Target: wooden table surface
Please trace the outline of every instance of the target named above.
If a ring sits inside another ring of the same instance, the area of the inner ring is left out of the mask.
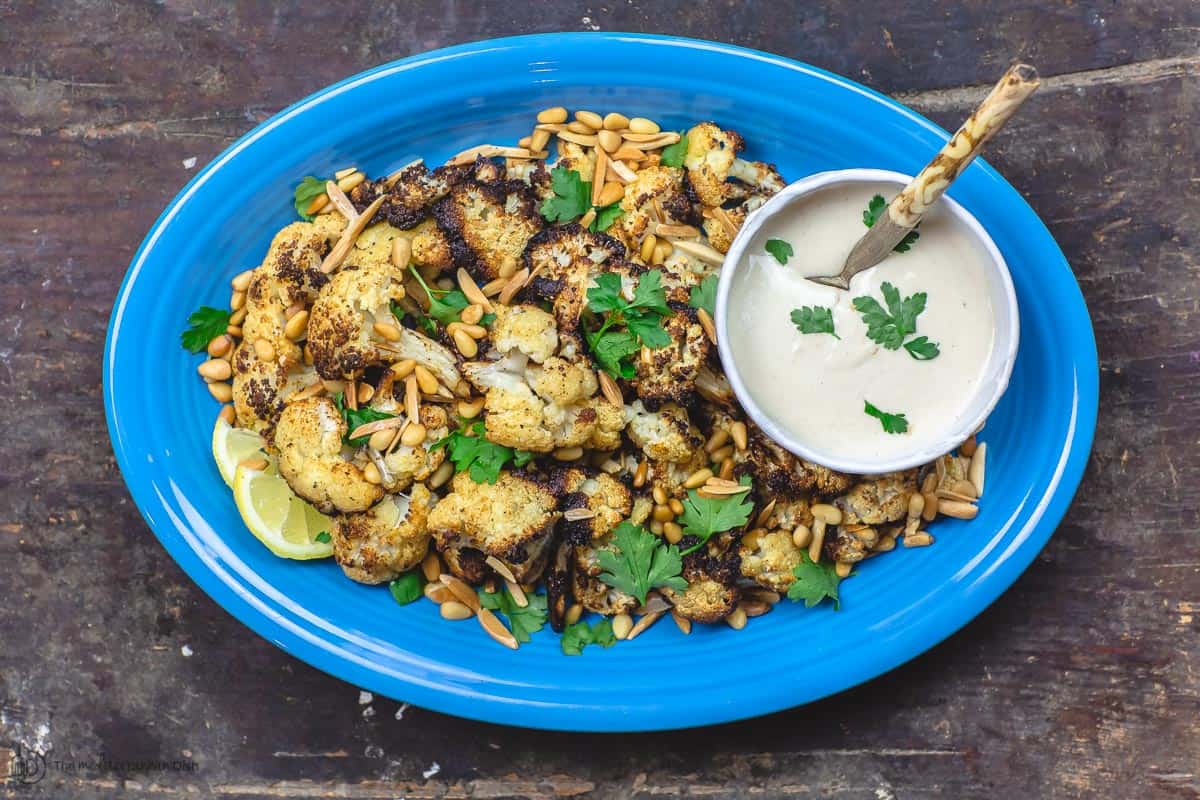
[[[6,432],[0,486],[0,767],[12,753],[47,753],[49,772],[37,785],[0,784],[4,796],[71,798],[207,795],[230,797],[737,798],[1200,797],[1200,277],[1197,112],[1200,95],[1200,7],[1195,0],[1120,2],[1017,0],[875,4],[828,0],[799,3],[612,0],[535,6],[509,2],[319,3],[292,9],[210,0],[32,3],[0,1],[0,386],[0,428]],[[1095,447],[1075,504],[1043,554],[996,604],[950,640],[885,677],[808,707],[755,720],[687,732],[622,736],[549,734],[468,722],[369,696],[288,656],[238,623],[195,587],[159,546],[130,500],[112,457],[100,399],[102,346],[113,297],[132,254],[158,213],[190,176],[231,141],[288,103],[352,72],[430,48],[493,36],[564,29],[637,30],[711,38],[785,54],[863,81],[952,128],[1014,57],[1035,62],[1047,78],[1039,95],[989,148],[988,156],[1043,217],[1075,268],[1095,324],[1102,368],[1100,418]]]

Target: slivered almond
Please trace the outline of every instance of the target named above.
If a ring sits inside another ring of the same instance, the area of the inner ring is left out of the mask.
[[[489,555],[484,562],[493,569],[498,574],[507,581],[515,583],[516,579],[510,568],[497,558]]]
[[[419,396],[420,398],[418,383],[415,374],[411,374],[405,378],[405,408],[409,419],[415,420],[419,418]]]
[[[479,599],[474,589],[457,577],[443,572],[438,578],[457,599],[477,613],[480,611]]]
[[[508,629],[503,625],[491,610],[484,608],[477,608],[476,613],[482,627],[494,640],[511,649],[516,650],[519,646],[518,642]]]
[[[697,318],[705,333],[712,343],[716,343],[717,339],[717,335],[714,321],[705,308],[699,308],[697,311]]]
[[[636,161],[640,161],[646,158],[645,152],[641,150],[627,146],[623,146],[611,154],[610,159],[618,161],[629,160]]]
[[[483,293],[476,282],[465,269],[460,267],[456,272],[457,281],[464,294],[471,303],[478,304],[483,307],[486,311],[490,312],[494,311],[494,307],[490,300]]]
[[[596,218],[596,208],[591,208],[579,219],[578,223],[582,228],[589,228]]]
[[[728,212],[719,206],[712,209],[712,217],[724,228],[731,238],[736,237],[739,230],[739,226],[735,224]]]
[[[358,215],[357,211],[354,206],[345,193],[334,181],[326,181],[326,193],[337,209],[346,217],[348,221],[353,221]]]
[[[619,387],[607,372],[602,371],[598,371],[598,380],[601,391],[607,401],[613,405],[619,408],[623,407],[623,397]]]
[[[935,492],[935,496],[940,500],[945,500],[949,501],[969,504],[974,503],[977,498],[972,494],[966,494],[947,489],[940,489]]]
[[[359,426],[349,433],[348,439],[355,439],[370,435],[379,431],[397,429],[401,427],[406,420],[401,417],[390,417],[390,418],[369,422]]]
[[[523,608],[528,606],[529,602],[525,592],[521,585],[512,580],[506,580],[505,585],[507,589],[512,596],[516,605]]]
[[[599,205],[600,196],[603,190],[607,170],[608,156],[603,148],[597,146],[596,151],[596,162],[593,174],[592,182],[591,203],[594,205]]]
[[[627,167],[620,160],[610,160],[608,166],[609,170],[620,180],[624,183],[629,183],[637,180],[637,176],[635,172]]]
[[[777,499],[772,499],[759,513],[755,519],[755,527],[765,527],[767,520],[769,519],[777,504]]]
[[[626,641],[631,640],[635,638],[661,618],[665,612],[663,611],[653,611],[642,616],[630,630],[626,637]]]
[[[537,154],[533,151],[525,148],[485,144],[469,148],[457,154],[448,161],[447,165],[461,165],[473,163],[480,156],[485,158],[498,157],[522,159],[536,158]],[[541,157],[545,157],[545,153]]]
[[[654,226],[653,232],[659,237],[688,238],[695,238],[701,236],[701,231],[693,226],[680,224],[670,224],[660,222]],[[679,245],[678,241],[673,244]]]
[[[706,263],[716,266],[723,266],[725,256],[710,246],[703,243],[683,240],[674,240],[672,243],[676,248],[689,254]],[[664,228],[660,224],[659,229]]]
[[[324,385],[319,381],[315,381],[292,395],[289,399],[288,402],[296,401],[320,395],[324,390]]]
[[[595,517],[595,512],[588,508],[572,508],[564,512],[563,519],[567,521],[576,521],[588,519]]]
[[[423,590],[424,595],[429,599],[436,603],[440,604],[452,600],[454,596],[447,587],[436,581],[427,583]]]
[[[590,135],[578,134],[565,129],[557,131],[558,138],[564,141],[575,143],[587,147],[595,147],[598,143],[598,138],[595,134]]]
[[[680,140],[679,134],[673,132],[660,134],[636,134],[628,133],[623,135],[626,147],[642,150],[652,150],[676,143]]]
[[[512,276],[501,291],[497,299],[501,304],[506,305],[510,304],[516,295],[526,284],[530,278],[530,271],[528,267],[523,267]]]
[[[681,631],[686,635],[690,634],[692,629],[692,624],[690,620],[678,614],[678,612],[672,611],[671,616]]]
[[[362,214],[357,216],[347,227],[338,241],[320,265],[320,270],[327,275],[340,267],[358,237],[370,222],[385,199],[386,195],[381,195],[366,208]]]
[[[986,467],[986,457],[987,445],[985,441],[977,445],[972,455],[968,469],[969,480],[975,488],[978,495],[981,497],[984,491]]]
[[[356,411],[358,406],[357,401],[358,394],[357,391],[357,386],[354,380],[350,379],[345,382],[344,396],[344,400],[348,408]]]
[[[322,211],[330,202],[328,195],[323,193],[313,199],[305,210],[306,214],[310,215],[314,215]]]
[[[978,512],[978,507],[972,503],[963,501],[958,501],[947,499],[940,499],[937,507],[938,513],[943,515],[966,520],[974,519]]]

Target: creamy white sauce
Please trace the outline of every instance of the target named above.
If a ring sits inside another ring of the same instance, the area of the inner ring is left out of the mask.
[[[874,194],[892,198],[900,187],[890,184],[850,183],[824,188],[791,204],[767,221],[751,241],[730,289],[727,308],[729,345],[746,389],[765,414],[813,450],[835,458],[865,462],[888,460],[938,442],[950,433],[969,404],[994,345],[994,312],[990,300],[987,251],[947,209],[936,205],[920,224],[920,238],[907,253],[892,253],[881,264],[854,277],[848,292],[816,284],[804,277],[838,274],[851,248],[866,230],[861,214]],[[926,309],[917,318],[915,336],[926,336],[940,347],[937,358],[918,362],[905,349],[889,350],[868,339],[863,316],[852,307],[853,298],[869,294],[887,309],[880,288],[883,281],[892,283],[905,298],[918,292],[927,293]],[[802,305],[831,307],[836,334],[800,334],[789,315]],[[864,413],[864,400],[887,413],[904,413],[909,427],[905,434],[886,434],[879,420]],[[795,252],[784,266],[763,249],[769,239],[784,239]]]

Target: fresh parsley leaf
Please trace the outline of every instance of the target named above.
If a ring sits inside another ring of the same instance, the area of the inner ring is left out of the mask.
[[[878,220],[887,206],[887,202],[883,196],[877,194],[872,197],[862,215],[863,223],[868,227],[872,227]],[[918,230],[913,229],[892,249],[896,252],[907,252],[919,238],[920,234]]]
[[[562,651],[565,655],[581,655],[584,648],[588,645],[597,645],[604,648],[612,647],[617,641],[612,631],[611,619],[606,618],[591,626],[586,622],[580,621],[566,627],[561,637],[560,644]]]
[[[682,525],[684,534],[697,536],[699,541],[680,554],[685,555],[701,548],[714,534],[743,526],[748,522],[753,511],[753,503],[748,500],[748,492],[726,496],[720,499],[703,497],[695,490],[690,490],[687,497],[683,502],[684,510],[677,521]],[[745,486],[751,485],[749,476],[743,476],[739,482]]]
[[[526,594],[528,605],[524,607],[518,605],[509,590],[505,588],[495,594],[479,589],[478,594],[481,606],[498,612],[506,618],[513,636],[521,643],[530,642],[531,634],[543,629],[547,619],[547,599],[545,594]]]
[[[331,543],[331,535],[326,531],[322,531],[314,537],[315,542],[326,543]]]
[[[370,436],[363,436],[353,439],[349,438],[350,434],[363,424],[391,418],[397,415],[382,412],[368,407],[363,407],[356,409],[350,409],[344,403],[344,393],[340,392],[334,395],[334,402],[339,412],[346,421],[348,427],[345,442],[353,447],[358,447],[368,443]]]
[[[326,192],[326,181],[307,175],[294,190],[294,206],[298,215],[305,220],[311,220],[314,216],[307,213],[307,209],[314,199]]]
[[[832,599],[835,610],[840,610],[840,602],[838,592],[841,579],[837,575],[834,566],[816,563],[810,559],[807,552],[801,550],[801,562],[792,571],[796,579],[788,589],[787,595],[790,600],[796,601],[803,600],[806,608],[811,608],[826,599]]]
[[[781,265],[785,265],[790,257],[793,255],[793,248],[791,244],[781,239],[769,239],[763,248],[778,261]]]
[[[589,348],[603,370],[617,378],[633,378],[637,369],[629,360],[643,346],[656,349],[669,345],[672,339],[662,326],[662,319],[674,312],[667,305],[661,270],[656,269],[643,274],[635,287],[632,301],[627,301],[623,293],[621,276],[615,273],[601,273],[595,280],[597,286],[587,289],[588,309],[594,313],[607,315],[597,331],[584,331]],[[622,324],[627,330],[617,330]]]
[[[589,228],[592,232],[605,231],[624,213],[621,207],[621,201],[616,201],[604,207],[596,207],[596,216]]]
[[[598,550],[599,563],[603,571],[600,576],[601,581],[619,590],[638,598],[640,603],[645,603],[647,593],[653,588],[663,586],[682,591],[688,586],[682,575],[682,558],[676,546],[667,544],[641,527],[624,520],[614,530],[612,539],[618,551]]]
[[[893,434],[901,434],[908,431],[908,423],[904,413],[895,414],[883,412],[868,401],[865,401],[864,413],[880,420],[883,429],[886,433]]]
[[[831,308],[819,306],[805,306],[791,311],[790,318],[801,334],[816,334],[827,333],[838,339],[842,338],[835,331]]]
[[[544,218],[550,222],[569,222],[583,215],[591,206],[590,198],[591,192],[590,182],[583,181],[578,172],[562,166],[557,166],[551,172],[551,187],[554,194],[543,202],[540,210]]]
[[[190,327],[181,334],[181,343],[183,348],[194,354],[205,350],[212,339],[225,333],[228,326],[231,312],[206,306],[201,306],[186,319]]]
[[[920,336],[906,342],[904,345],[905,350],[916,360],[929,360],[938,356],[940,352],[938,344],[930,341],[927,336]]]
[[[890,283],[885,281],[881,285],[881,292],[887,304],[887,310],[875,299],[866,295],[854,298],[852,302],[854,309],[860,313],[864,322],[868,326],[867,337],[889,350],[899,349],[905,338],[916,332],[916,319],[924,311],[927,300],[927,293],[919,292],[902,299],[899,290]]]
[[[410,571],[389,583],[389,590],[394,600],[401,605],[406,605],[420,598],[423,593],[423,585],[422,576],[419,571]]]
[[[471,303],[460,289],[446,290],[431,289],[416,268],[410,265],[409,270],[425,292],[430,303],[430,307],[427,313],[429,317],[435,319],[445,325],[460,321],[460,313]]]
[[[468,471],[471,479],[477,483],[495,484],[502,469],[508,462],[513,461],[515,466],[524,466],[533,458],[533,454],[522,450],[518,450],[489,441],[485,438],[486,427],[484,421],[480,420],[470,425],[466,432],[461,429],[452,432],[430,447],[431,452],[446,446],[457,472]]]
[[[668,146],[663,149],[660,155],[660,163],[665,166],[674,167],[682,167],[688,150],[688,140],[685,132],[680,130],[680,140],[676,143]]]
[[[716,294],[719,281],[717,275],[710,275],[705,277],[699,285],[691,288],[689,295],[689,306],[698,309],[703,309],[715,320],[715,306]]]

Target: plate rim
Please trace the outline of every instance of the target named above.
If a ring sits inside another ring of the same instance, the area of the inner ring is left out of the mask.
[[[440,712],[487,722],[552,730],[609,732],[667,730],[730,722],[792,708],[839,693],[900,667],[963,628],[1013,585],[1041,551],[1065,515],[1081,481],[1093,443],[1098,410],[1099,366],[1095,336],[1085,298],[1076,279],[1071,282],[1088,325],[1076,347],[1089,346],[1086,362],[1072,358],[1075,382],[1069,438],[1040,507],[1026,524],[1030,533],[986,582],[972,584],[971,596],[905,641],[902,655],[881,660],[863,659],[845,678],[814,698],[785,692],[747,708],[715,701],[695,707],[687,714],[640,716],[619,705],[605,706],[523,701],[483,694],[466,695],[412,676],[386,675],[325,650],[241,596],[193,548],[169,542],[159,531],[159,524],[175,524],[155,519],[150,506],[156,501],[168,513],[145,479],[139,488],[129,476],[135,462],[122,444],[112,374],[117,329],[133,285],[164,229],[207,179],[248,146],[298,114],[350,88],[426,64],[494,50],[516,50],[533,46],[552,49],[586,40],[589,47],[602,40],[714,52],[797,71],[867,97],[945,140],[950,133],[901,103],[845,77],[793,59],[740,46],[686,37],[620,32],[571,32],[536,34],[473,41],[415,54],[373,67],[319,89],[268,118],[234,141],[191,178],[157,217],[134,254],[119,287],[106,331],[102,381],[106,423],[120,473],[137,509],[169,555],[210,598],[241,623],[296,658],[339,679],[391,698],[399,685],[404,687],[403,699]],[[1073,278],[1069,262],[1041,219],[1021,194],[982,158],[976,161],[989,177],[1008,187],[1054,247],[1054,256]]]

